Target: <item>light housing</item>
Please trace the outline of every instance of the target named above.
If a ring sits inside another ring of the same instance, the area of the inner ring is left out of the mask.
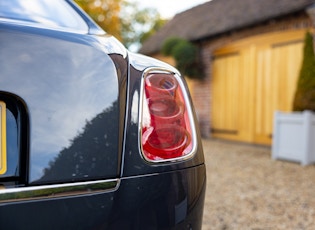
[[[142,80],[142,87],[140,113],[140,145],[143,158],[148,162],[153,163],[162,163],[186,160],[194,156],[196,148],[196,137],[194,121],[191,107],[186,90],[187,90],[182,80],[178,74],[163,69],[153,68],[146,71]]]

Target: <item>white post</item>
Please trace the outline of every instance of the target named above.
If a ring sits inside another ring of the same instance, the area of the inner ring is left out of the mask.
[[[304,111],[303,114],[303,135],[302,139],[304,143],[303,145],[302,154],[301,164],[304,166],[311,163],[311,143],[311,132],[312,112],[310,111]]]
[[[272,151],[272,159],[275,160],[277,159],[277,155],[279,147],[278,144],[279,146],[278,134],[279,130],[278,130],[279,128],[277,124],[278,124],[279,117],[280,113],[281,112],[277,111],[274,113],[273,130]]]

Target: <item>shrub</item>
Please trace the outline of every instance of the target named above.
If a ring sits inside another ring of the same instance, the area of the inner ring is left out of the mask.
[[[313,44],[313,35],[307,32],[305,37],[303,55],[303,59],[296,90],[293,105],[293,111],[299,111],[308,110],[315,111],[315,60]]]
[[[183,41],[183,39],[176,37],[171,37],[167,39],[166,39],[164,43],[163,42],[162,50],[161,50],[163,55],[168,56],[172,56],[172,52],[174,48],[179,42]]]
[[[188,41],[180,38],[172,37],[171,37],[164,42],[162,49],[162,53],[167,56],[172,56],[175,60],[176,64],[176,68],[184,75],[188,77],[198,79],[202,79],[204,76],[202,72],[202,68],[200,63],[198,61],[198,51],[195,45]]]

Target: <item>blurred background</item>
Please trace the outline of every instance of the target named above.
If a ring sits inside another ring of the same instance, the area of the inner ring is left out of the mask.
[[[132,51],[138,51],[142,43],[155,32],[159,29],[176,14],[202,3],[203,3],[209,0],[188,0],[184,1],[178,0],[153,0],[149,1],[127,0],[75,0],[99,25],[101,27],[108,33],[113,35],[117,38],[128,48]]]
[[[240,0],[236,1],[232,0],[152,0],[148,1],[128,0],[75,0],[108,34],[112,34],[130,50],[156,58],[175,66],[186,79],[194,104],[202,136],[203,138],[215,137],[230,140],[271,146],[274,139],[274,115],[276,111],[286,112],[310,110],[315,111],[315,100],[311,95],[315,95],[315,81],[304,80],[300,72],[304,58],[303,48],[305,44],[306,33],[308,34],[312,43],[315,20],[315,0],[301,0],[297,1],[285,0]],[[313,73],[313,67],[303,71],[307,73]]]

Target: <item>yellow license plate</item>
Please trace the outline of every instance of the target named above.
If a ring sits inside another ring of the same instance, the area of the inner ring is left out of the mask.
[[[0,101],[0,175],[5,174],[7,170],[7,161],[6,144],[6,105],[4,102]]]

